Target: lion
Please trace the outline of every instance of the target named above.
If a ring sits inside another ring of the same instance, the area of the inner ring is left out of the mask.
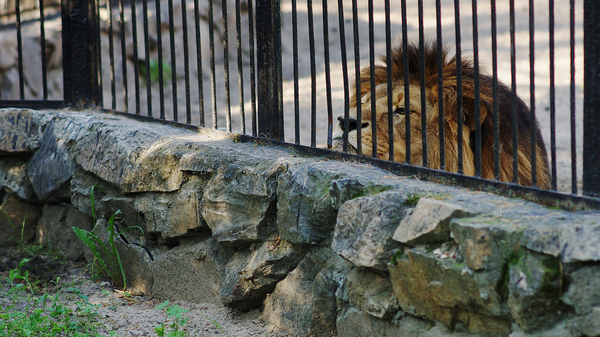
[[[362,155],[375,157],[384,160],[390,160],[388,116],[387,66],[392,66],[393,158],[395,162],[406,162],[406,115],[410,114],[410,165],[423,165],[422,128],[422,118],[426,119],[427,166],[434,169],[443,169],[455,173],[459,171],[458,145],[459,139],[457,105],[457,56],[450,58],[445,47],[439,55],[435,43],[424,44],[425,101],[424,112],[422,110],[420,76],[420,49],[413,44],[408,44],[409,86],[409,111],[406,112],[403,65],[404,50],[400,47],[392,50],[391,65],[386,65],[386,56],[380,57],[384,65],[376,65],[374,71],[376,115],[376,156],[373,156],[372,145],[371,86],[370,67],[362,68],[360,75],[360,89],[361,115],[360,128],[362,148]],[[544,189],[550,189],[550,178],[547,153],[537,120],[531,118],[529,107],[516,96],[518,148],[518,183],[525,186],[533,186],[531,151],[531,126],[535,127],[536,173],[536,187]],[[472,61],[465,58],[461,60],[463,114],[462,151],[463,174],[476,176],[475,149],[476,144],[475,71]],[[493,79],[490,75],[481,73],[479,77],[481,148],[481,177],[495,180],[494,161],[494,114]],[[504,84],[498,82],[498,119],[500,152],[499,181],[513,182],[513,154],[511,90]],[[338,117],[339,123],[333,130],[334,150],[342,151],[345,134],[348,138],[348,152],[356,154],[358,145],[357,95],[355,82],[352,87],[348,122],[343,115]],[[438,74],[438,57],[442,62],[444,146],[445,166],[440,165],[440,156]]]

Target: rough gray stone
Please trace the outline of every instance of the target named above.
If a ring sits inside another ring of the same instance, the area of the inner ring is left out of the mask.
[[[27,160],[20,157],[0,157],[0,187],[9,192],[14,194],[21,199],[29,201],[33,201],[36,199],[36,195],[27,173]]]
[[[277,235],[265,242],[256,250],[248,256],[240,253],[239,258],[235,258],[230,261],[227,266],[227,275],[221,290],[222,301],[227,306],[243,310],[248,310],[260,307],[265,296],[273,290],[278,282],[286,277],[298,264],[303,256],[302,252],[298,251],[291,244],[279,239]]]
[[[441,259],[432,253],[428,253],[423,246],[411,249],[405,249],[405,253],[397,261],[397,265],[388,265],[394,290],[401,308],[407,313],[431,319],[450,327],[461,322],[471,331],[475,332],[497,334],[507,334],[510,330],[510,321],[507,310],[503,305],[501,297],[495,290],[502,276],[500,270],[489,272],[475,272],[471,270],[463,263],[459,263],[451,259]]]
[[[556,323],[566,312],[568,308],[559,300],[562,292],[563,278],[562,272],[558,258],[529,251],[521,248],[509,261],[508,296],[508,306],[513,317],[522,329],[528,332],[549,327]]]
[[[577,317],[567,323],[567,330],[574,336],[600,336],[600,307],[593,307],[587,315],[583,316]]]
[[[43,207],[23,201],[11,194],[7,194],[2,201],[0,205],[0,243],[15,243],[19,242],[24,243],[31,242],[35,237],[36,227],[38,222],[42,215]]]
[[[389,277],[383,277],[370,271],[359,268],[355,268],[346,276],[346,292],[347,290],[350,305],[351,305],[374,317],[387,319],[393,316],[399,310],[399,305],[396,296],[393,291],[391,281]]]
[[[30,110],[9,108],[7,109],[0,109],[0,153],[10,153],[33,152],[35,145],[32,141],[36,139],[37,128]]]
[[[425,334],[432,336],[449,336],[447,329],[444,329],[445,334],[433,335],[428,334],[431,327],[431,323],[426,321],[409,315],[393,320],[386,320],[374,317],[356,308],[350,307],[348,310],[340,314],[337,319],[337,331],[339,337],[374,336],[388,337],[403,336],[425,336]]]
[[[120,239],[115,240],[115,246],[119,252],[122,261],[127,261],[127,263],[123,263],[123,268],[126,278],[127,288],[131,287],[145,294],[152,294],[152,291],[154,279],[153,266],[154,262],[150,253],[140,245],[130,243],[128,244],[119,238]]]
[[[210,228],[214,237],[221,243],[232,246],[247,245],[254,242],[264,241],[275,229],[276,203],[276,180],[283,168],[276,165],[264,171],[249,167],[241,167],[232,165],[219,170],[208,183],[204,191],[203,198],[201,205],[202,215]]]
[[[269,323],[284,329],[294,335],[335,336],[336,299],[335,295],[339,278],[333,268],[339,268],[346,263],[328,249],[320,249],[310,253],[286,278],[278,283],[273,292],[266,297],[264,304],[263,319]]]
[[[315,165],[303,165],[292,168],[286,173],[279,176],[277,184],[278,209],[277,218],[277,229],[283,239],[298,245],[312,245],[320,243],[330,238],[335,225],[337,210],[329,193],[333,181],[339,178],[340,174],[335,172],[331,172]]]
[[[454,219],[450,225],[451,232],[455,242],[459,245],[460,252],[464,259],[468,268],[475,270],[500,270],[506,262],[510,255],[520,246],[520,242],[523,231],[523,225],[513,222],[506,222],[496,218],[475,217],[467,219]]]
[[[584,266],[576,270],[569,273],[569,287],[566,293],[562,296],[561,300],[575,309],[576,313],[580,315],[587,314],[592,311],[592,307],[600,305],[600,265],[593,265],[589,266]]]
[[[90,231],[93,225],[91,217],[73,207],[46,204],[43,208],[42,216],[37,225],[36,234],[36,243],[45,247],[51,251],[58,252],[73,261],[84,258],[84,252],[87,248],[83,242],[78,238],[72,228],[75,227]]]
[[[404,215],[405,204],[405,197],[399,193],[390,191],[367,197],[362,197],[347,201],[339,210],[333,241],[331,245],[333,251],[357,266],[373,268],[385,271],[387,270],[386,264],[390,261],[394,249],[400,247],[401,244],[391,239],[393,234]]]
[[[202,189],[206,182],[204,179],[193,179],[191,182],[184,184],[179,191],[171,193],[148,193],[138,196],[135,201],[135,209],[144,215],[146,232],[151,233],[160,233],[163,239],[172,239],[177,237],[184,236],[199,230],[209,228],[201,215],[200,204],[202,197]]]
[[[439,242],[444,242],[450,239],[450,231],[449,226],[450,222],[453,218],[470,216],[470,212],[463,210],[461,206],[438,200],[426,198],[421,198],[410,216],[403,218],[393,236],[394,240],[411,245],[428,244]]]
[[[221,303],[220,288],[224,280],[225,266],[231,255],[231,251],[211,238],[198,243],[191,242],[182,244],[155,258],[153,269],[154,280],[152,284],[151,292],[153,296],[161,298],[168,298],[172,300],[184,300],[197,303],[207,302],[217,304]]]

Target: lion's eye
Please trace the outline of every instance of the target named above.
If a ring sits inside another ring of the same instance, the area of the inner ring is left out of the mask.
[[[394,114],[398,114],[403,115],[405,114],[405,108],[403,107],[398,107],[395,111],[394,109]]]

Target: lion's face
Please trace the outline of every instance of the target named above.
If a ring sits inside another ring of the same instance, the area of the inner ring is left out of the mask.
[[[422,111],[421,100],[421,90],[419,85],[409,85],[409,103],[410,109],[405,109],[405,99],[404,84],[400,82],[393,85],[392,101],[393,125],[394,162],[406,162],[406,127],[407,119],[410,119],[411,164],[422,165],[422,118],[427,118],[427,125],[431,124],[431,119],[437,116],[434,103],[426,99],[425,111]],[[357,107],[352,107],[349,111],[349,129],[346,133],[344,115],[338,117],[339,122],[333,131],[334,150],[342,150],[344,134],[348,133],[348,153],[357,153],[358,141],[358,128],[360,128],[362,152],[364,156],[373,156],[372,145],[373,141],[372,108],[371,95],[370,91],[361,98],[361,123],[357,122]],[[389,142],[388,105],[387,82],[376,86],[376,96],[375,127],[377,138],[376,157],[385,160],[389,160]],[[429,135],[428,133],[428,143],[430,143]]]

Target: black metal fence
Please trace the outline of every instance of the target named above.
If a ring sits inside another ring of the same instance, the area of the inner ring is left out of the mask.
[[[549,162],[548,186],[549,190],[570,193],[570,197],[596,202],[600,192],[600,47],[599,1],[507,0],[420,0],[416,1],[396,0],[168,0],[62,1],[61,17],[44,15],[44,0],[37,0],[38,20],[22,21],[17,0],[12,23],[2,26],[0,33],[12,38],[16,63],[11,77],[1,70],[0,107],[19,106],[38,108],[69,106],[77,108],[93,106],[226,131],[313,148],[335,149],[374,158],[370,161],[393,170],[465,181],[469,185],[489,185],[562,198],[564,194],[540,191],[539,159],[546,151]],[[447,49],[450,56],[473,63],[456,62],[456,104],[458,139],[465,133],[471,142],[458,142],[458,165],[451,168],[452,154],[445,139],[444,105],[430,97],[446,97],[444,81],[449,84],[442,57],[427,70],[425,61],[427,45],[439,56]],[[390,66],[383,78],[387,99],[386,120],[379,121],[375,112],[365,122],[361,117],[383,109],[370,96],[377,97],[375,66],[393,62],[407,70],[396,80]],[[524,153],[531,163],[532,187],[519,187],[519,138],[531,140],[531,150]],[[58,48],[62,53],[63,82],[49,85],[47,66]],[[540,133],[547,145],[536,152],[536,123],[529,124],[523,134],[517,121],[521,109],[541,124]],[[499,111],[504,100],[509,103],[511,151],[500,141],[504,136]],[[428,139],[426,120],[412,110],[428,112],[433,101],[436,105],[433,113],[439,120],[438,133]],[[48,22],[56,22],[62,27],[61,40],[48,50]],[[32,52],[23,47],[32,39],[38,43],[40,63],[34,64],[23,59]],[[415,62],[406,51],[400,59],[392,60],[393,51],[399,47],[409,51],[412,44],[418,54]],[[494,139],[494,152],[487,157],[482,144],[487,136]],[[437,82],[426,88],[425,72],[438,71]],[[439,150],[411,146],[411,140],[425,145],[437,139]],[[475,107],[473,128],[466,124],[469,104]],[[353,98],[352,82],[369,89]],[[494,176],[487,178],[481,168],[488,160]],[[392,96],[394,89],[410,98],[396,102]],[[492,127],[486,129],[482,109],[489,113]],[[473,80],[474,96],[468,97],[466,84]],[[510,164],[502,162],[503,151],[512,155]],[[387,125],[388,134],[379,131],[378,124]],[[390,127],[398,120],[404,131]],[[509,179],[502,179],[503,171],[512,172]],[[473,159],[465,157],[465,151],[473,151]],[[385,142],[387,154],[378,148]],[[523,109],[518,96],[528,103]],[[486,94],[492,98],[485,108]],[[367,66],[374,71],[359,72]],[[410,90],[424,94],[412,96]],[[421,68],[413,74],[410,67]],[[473,164],[473,172],[464,167]],[[37,74],[42,80],[31,80]]]

